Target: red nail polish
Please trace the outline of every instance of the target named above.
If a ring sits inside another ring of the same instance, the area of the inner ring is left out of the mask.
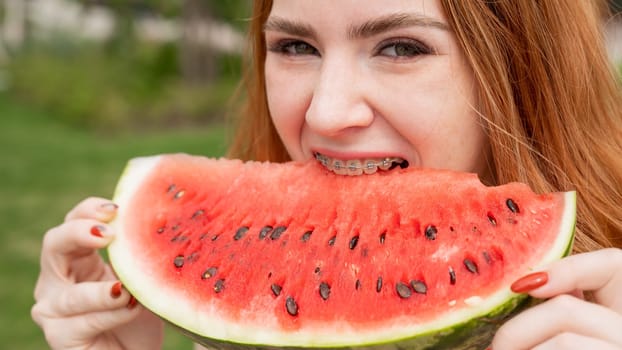
[[[527,293],[540,287],[544,285],[548,282],[548,274],[545,272],[536,272],[527,275],[515,281],[511,286],[511,290],[516,293]]]
[[[115,299],[120,297],[122,292],[122,283],[119,281],[117,281],[111,288],[110,293],[111,297]]]
[[[137,304],[137,300],[133,297],[135,296],[130,296],[130,298],[128,302],[127,307],[129,309],[133,309]]]
[[[102,238],[103,236],[102,232],[105,230],[104,226],[100,225],[96,225],[92,227],[91,226],[90,233],[94,236]]]

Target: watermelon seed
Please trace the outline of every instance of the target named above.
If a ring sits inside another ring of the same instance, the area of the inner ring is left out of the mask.
[[[412,292],[409,286],[408,285],[401,282],[398,282],[396,285],[396,289],[397,293],[401,298],[405,299],[409,298],[412,294]]]
[[[259,235],[259,239],[262,240],[267,236],[269,232],[273,230],[273,227],[268,225],[266,226],[264,226],[260,231]]]
[[[234,236],[234,240],[236,240],[236,241],[244,237],[244,235],[248,232],[249,228],[248,226],[241,226],[236,232]]]
[[[186,259],[186,261],[190,262],[194,262],[198,260],[199,258],[199,254],[196,252],[192,252]]]
[[[270,235],[271,240],[275,240],[281,237],[282,233],[286,231],[287,227],[283,226],[277,226],[272,232]]]
[[[168,187],[167,192],[168,193],[169,193],[175,190],[176,189],[176,185],[174,184],[172,184]]]
[[[192,215],[191,219],[195,219],[204,214],[204,210],[200,209],[198,210]]]
[[[379,239],[381,244],[384,244],[386,239],[386,232],[382,232],[384,233],[380,234]]]
[[[329,239],[328,244],[330,246],[334,246],[336,240],[336,236],[337,235],[333,236]]]
[[[165,231],[165,227],[161,227],[159,228],[158,228],[156,232],[159,234],[163,233]]]
[[[491,212],[488,212],[487,215],[489,222],[493,225],[491,226],[496,226],[497,224],[496,218],[494,216]]]
[[[180,226],[181,225],[177,224],[173,226],[172,226],[171,230],[174,231],[178,230]]]
[[[352,251],[356,246],[357,244],[359,239],[359,235],[352,237],[349,244],[349,247]]]
[[[220,279],[216,281],[214,285],[214,292],[216,293],[220,293],[224,288],[224,279]]]
[[[428,240],[435,240],[437,236],[437,228],[433,225],[428,225],[425,230],[425,235]]]
[[[301,241],[306,242],[309,240],[313,232],[313,231],[310,230],[306,232],[301,236]]]
[[[487,251],[483,251],[482,254],[483,257],[487,264],[491,264],[492,261],[490,255]]]
[[[274,296],[279,296],[282,290],[282,287],[280,285],[276,284],[273,283],[271,286],[271,291],[273,292]]]
[[[182,235],[182,233],[179,233],[170,239],[170,242],[183,242],[187,240],[189,238],[186,236]]]
[[[319,272],[321,271],[319,266],[315,268],[314,272],[317,274],[321,273]]]
[[[358,279],[357,278],[355,285],[355,289],[358,290],[361,288],[361,281]]]
[[[217,267],[213,266],[204,271],[201,276],[202,279],[208,279],[212,277],[216,274],[218,270]]]
[[[451,226],[449,227],[451,232],[454,232],[455,230],[453,226]]]
[[[520,211],[518,205],[510,198],[509,197],[506,201],[506,204],[509,209],[514,213],[519,213]]]
[[[410,283],[414,291],[419,294],[427,294],[427,286],[424,281],[418,280],[414,280],[410,282]]]
[[[322,282],[319,287],[319,293],[323,300],[327,300],[329,298],[330,294],[330,285],[325,282]]]
[[[298,312],[298,306],[296,302],[293,297],[289,296],[288,296],[285,304],[287,312],[292,316],[297,316]]]
[[[181,190],[179,191],[174,195],[173,199],[177,200],[178,199],[179,199],[185,195],[185,190]]]
[[[454,270],[450,265],[449,270],[450,284],[453,285],[455,285],[456,281],[456,275]]]
[[[182,255],[178,255],[174,260],[174,265],[178,268],[184,267],[183,266],[185,261],[185,257]]]
[[[381,276],[379,277],[378,277],[376,285],[376,291],[379,292],[382,290],[383,280]]]
[[[215,241],[219,238],[219,234],[216,234],[212,236],[211,241]]]
[[[475,262],[474,263],[471,259],[465,258],[463,262],[468,271],[475,274],[478,274],[478,268]]]
[[[203,239],[207,238],[208,234],[206,233],[204,233],[200,235],[199,240],[205,240]]]

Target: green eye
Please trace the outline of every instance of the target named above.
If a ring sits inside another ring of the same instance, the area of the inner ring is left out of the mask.
[[[429,54],[431,50],[421,43],[413,40],[402,40],[385,45],[380,49],[379,54],[384,56],[393,57],[412,57],[425,54]]]

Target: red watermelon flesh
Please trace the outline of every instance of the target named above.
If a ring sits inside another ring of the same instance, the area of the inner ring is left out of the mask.
[[[496,187],[484,187],[475,175],[441,170],[400,169],[363,176],[342,176],[331,173],[316,162],[278,164],[204,158],[178,154],[134,159],[130,162],[118,186],[114,199],[120,210],[113,224],[118,235],[109,249],[111,262],[122,281],[144,306],[208,344],[220,348],[238,348],[243,344],[282,347],[370,347],[374,344],[399,344],[403,348],[435,346],[452,338],[452,333],[473,333],[487,317],[510,312],[523,298],[510,292],[508,286],[519,277],[567,254],[571,245],[575,212],[574,192],[536,195],[526,185],[514,183]]]

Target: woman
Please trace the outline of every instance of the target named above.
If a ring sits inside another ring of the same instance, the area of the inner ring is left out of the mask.
[[[493,338],[493,349],[622,349],[622,251],[610,247],[622,245],[622,110],[619,86],[605,54],[601,29],[605,3],[558,0],[536,1],[471,1],[277,0],[255,2],[250,31],[253,58],[246,80],[248,88],[247,112],[240,123],[230,154],[237,158],[279,161],[323,158],[331,165],[392,157],[415,167],[434,167],[477,172],[485,183],[526,182],[537,192],[576,190],[579,196],[575,255],[549,266],[546,271],[519,280],[514,289],[548,300],[508,321]],[[161,322],[134,302],[95,252],[112,241],[114,233],[104,224],[113,218],[116,207],[104,199],[90,198],[68,213],[65,223],[46,233],[41,257],[42,265],[32,313],[53,348],[157,348],[161,341]]]

